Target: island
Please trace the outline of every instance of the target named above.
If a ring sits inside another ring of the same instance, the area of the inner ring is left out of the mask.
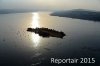
[[[63,38],[66,34],[65,33],[61,31],[57,31],[53,29],[43,28],[45,27],[40,28],[36,27],[38,28],[27,28],[28,33],[29,32],[33,32],[37,34],[39,34],[39,36],[45,37],[49,37],[47,38],[52,37]]]

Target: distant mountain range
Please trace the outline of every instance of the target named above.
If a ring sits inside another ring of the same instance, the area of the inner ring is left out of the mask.
[[[5,14],[16,13],[20,13],[29,12],[33,12],[33,10],[21,9],[0,9],[0,14]]]
[[[99,11],[95,11],[82,9],[74,9],[72,10],[64,11],[60,11],[52,13],[51,15],[53,16],[66,17],[80,19],[87,20],[96,21],[100,21],[100,12]]]

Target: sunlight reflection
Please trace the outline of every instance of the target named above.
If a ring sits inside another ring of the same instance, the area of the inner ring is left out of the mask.
[[[32,28],[40,27],[39,22],[39,14],[37,13],[32,13]],[[32,33],[32,40],[34,43],[34,47],[37,47],[39,44],[40,40],[40,36],[37,34]]]

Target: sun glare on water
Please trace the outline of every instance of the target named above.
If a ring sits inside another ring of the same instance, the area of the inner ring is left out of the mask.
[[[40,27],[39,22],[39,14],[37,13],[32,13],[32,28]],[[40,40],[40,36],[37,34],[32,33],[32,40],[34,44],[34,47],[38,47]]]

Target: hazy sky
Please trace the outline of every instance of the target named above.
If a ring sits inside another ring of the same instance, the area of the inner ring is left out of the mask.
[[[65,9],[76,8],[74,9],[80,8],[91,9],[100,10],[99,6],[100,2],[100,0],[0,0],[0,9],[10,9],[8,8],[12,9],[11,8],[17,9],[15,8],[20,9],[27,9],[42,10],[55,10],[58,9],[56,10],[61,9]]]

